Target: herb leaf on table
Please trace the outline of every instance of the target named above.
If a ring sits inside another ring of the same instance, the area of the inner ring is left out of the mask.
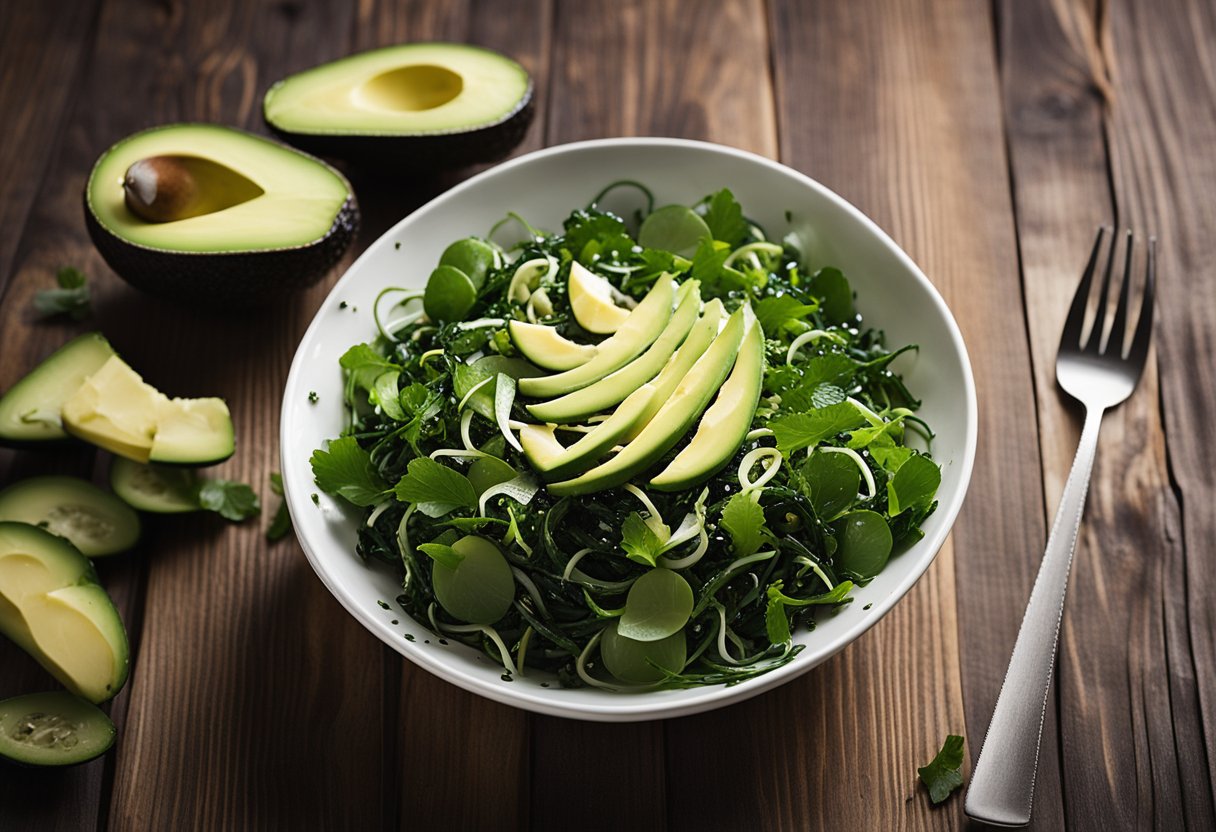
[[[947,736],[940,751],[928,765],[918,768],[919,777],[929,791],[931,801],[935,804],[940,804],[955,790],[963,785],[963,778],[960,770],[963,762],[964,739],[960,736],[951,734]]]

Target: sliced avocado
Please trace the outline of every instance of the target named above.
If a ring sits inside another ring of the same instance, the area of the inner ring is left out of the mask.
[[[641,415],[654,392],[654,387],[644,384],[627,397],[606,420],[599,424],[571,446],[563,448],[554,435],[551,442],[537,431],[546,429],[539,426],[528,426],[534,428],[531,446],[523,443],[523,430],[521,437],[525,455],[545,480],[550,481],[578,474],[591,467],[614,447]]]
[[[575,260],[571,265],[568,280],[568,299],[575,319],[583,329],[595,334],[610,334],[615,332],[625,323],[631,311],[615,303],[611,284],[603,278],[591,272]]]
[[[507,325],[512,341],[521,354],[533,363],[546,369],[557,371],[569,370],[582,365],[593,359],[598,352],[597,346],[577,343],[565,338],[558,333],[555,327],[541,324],[534,324],[512,319]]]
[[[198,479],[194,471],[186,468],[139,463],[122,457],[115,457],[111,463],[110,480],[111,488],[125,503],[138,510],[154,513],[182,513],[200,510],[198,498]]]
[[[669,398],[642,431],[611,459],[573,479],[551,484],[547,488],[550,493],[560,496],[586,494],[617,486],[654,464],[683,437],[705,408],[731,369],[740,345],[744,322],[742,309],[733,314],[709,348],[696,362]]]
[[[62,426],[61,411],[64,402],[115,353],[106,339],[98,333],[87,333],[70,341],[44,360],[0,398],[0,442],[17,443],[63,440],[68,436]]]
[[[414,42],[360,53],[296,73],[274,84],[264,96],[263,115],[270,128],[292,144],[318,154],[383,168],[415,170],[458,167],[501,159],[522,141],[534,113],[533,84],[527,72],[516,62],[496,52],[464,44]]]
[[[128,674],[129,650],[125,628],[112,601],[97,581],[91,562],[66,540],[38,527],[22,523],[0,522],[0,631],[25,650],[70,691],[96,704],[112,698],[124,685]]]
[[[73,435],[134,461],[197,465],[215,464],[231,456],[234,450],[233,428],[226,404],[221,399],[170,399],[147,383],[119,357],[114,355],[63,404],[62,415],[65,428]]]
[[[690,281],[681,285],[677,295],[677,308],[661,334],[643,354],[615,372],[586,387],[553,400],[531,405],[527,408],[532,416],[545,422],[566,424],[605,410],[621,402],[641,385],[655,378],[670,360],[695,323],[701,304],[697,282]]]
[[[639,355],[657,339],[672,316],[672,305],[676,290],[674,281],[668,276],[663,276],[656,281],[646,296],[631,313],[616,333],[599,344],[597,355],[583,365],[559,374],[520,380],[519,391],[524,395],[535,397],[550,397],[586,387],[623,366]]]
[[[754,419],[764,374],[764,336],[760,324],[750,312],[750,307],[745,307],[746,327],[735,364],[730,375],[719,391],[714,402],[705,412],[690,442],[650,483],[653,488],[663,491],[674,491],[689,488],[709,477],[729,461],[743,442]]]
[[[68,476],[40,476],[19,481],[0,492],[0,521],[15,521],[43,527],[52,533],[66,538],[89,558],[110,555],[130,549],[139,538],[141,525],[137,514],[124,502],[84,480]]]
[[[83,763],[102,755],[112,747],[116,736],[115,726],[108,716],[94,705],[68,692],[54,691],[18,696],[0,701],[0,757],[28,766],[68,766]]]
[[[205,124],[176,124],[139,132],[110,147],[96,162],[85,189],[85,215],[90,236],[107,263],[129,283],[151,294],[192,305],[223,306],[263,303],[318,281],[340,258],[354,237],[359,214],[351,186],[340,173],[318,160],[270,140],[227,127]]]
[[[706,304],[700,317],[677,352],[651,384],[657,389],[642,415],[624,438],[627,443],[637,436],[674,392],[678,385],[695,363],[705,352],[716,337],[722,325],[724,308],[720,300],[715,297]]]

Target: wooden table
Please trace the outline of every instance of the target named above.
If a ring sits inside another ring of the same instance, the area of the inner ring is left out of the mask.
[[[521,152],[582,138],[643,134],[711,139],[777,158],[827,184],[877,220],[916,259],[950,303],[970,347],[981,403],[980,448],[967,504],[933,567],[891,614],[844,653],[777,691],[714,713],[662,723],[610,726],[540,717],[478,699],[409,665],[348,617],[315,577],[293,540],[268,545],[262,520],[233,526],[214,517],[150,518],[138,552],[103,563],[103,579],[122,610],[135,648],[132,681],[110,707],[121,737],[106,760],[63,772],[0,769],[0,830],[316,828],[503,829],[946,829],[964,825],[961,797],[932,809],[915,775],[949,732],[963,733],[975,761],[1079,432],[1079,413],[1054,385],[1057,335],[1096,224],[1114,219],[1160,236],[1162,276],[1154,355],[1134,398],[1107,417],[1061,636],[1060,662],[1040,758],[1036,829],[1213,829],[1216,752],[1216,443],[1213,438],[1216,293],[1216,9],[1209,0],[910,0],[673,2],[656,0],[383,2],[42,0],[0,4],[0,183],[0,390],[74,333],[99,327],[150,381],[178,395],[221,394],[232,404],[240,448],[220,474],[254,483],[272,511],[267,475],[276,469],[279,396],[297,340],[334,278],[258,317],[205,318],[143,297],[113,276],[90,246],[81,218],[80,191],[93,160],[108,144],[143,126],[206,119],[261,130],[260,95],[282,75],[359,49],[410,40],[466,40],[514,54],[537,78],[540,112]],[[396,220],[454,181],[388,185],[366,176],[354,180],[367,217],[354,255]],[[93,284],[94,316],[84,324],[36,322],[30,300],[62,264],[85,268]],[[105,462],[84,449],[0,454],[0,483],[49,469],[99,477]],[[50,688],[49,678],[7,642],[0,644],[0,696]]]

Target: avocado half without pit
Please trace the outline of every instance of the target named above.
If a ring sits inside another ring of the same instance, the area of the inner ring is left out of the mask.
[[[319,160],[265,138],[231,128],[202,124],[180,124],[155,128],[132,135],[106,150],[93,168],[84,195],[86,224],[93,242],[111,268],[131,284],[151,294],[186,304],[229,307],[261,304],[316,282],[339,260],[355,236],[359,210],[350,184],[340,173]]]
[[[285,140],[312,153],[391,170],[432,170],[500,160],[521,142],[534,115],[533,84],[526,70],[513,60],[492,51],[467,45],[442,43],[412,43],[360,53],[292,75],[274,84],[265,96],[263,110],[266,123]]]

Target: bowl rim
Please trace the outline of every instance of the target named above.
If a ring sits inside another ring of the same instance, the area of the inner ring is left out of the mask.
[[[414,663],[447,682],[494,701],[541,714],[592,721],[628,722],[687,716],[740,702],[775,688],[817,666],[851,644],[883,618],[902,599],[929,568],[950,533],[969,488],[976,453],[978,429],[978,403],[970,359],[959,326],[943,297],[913,260],[880,226],[847,200],[806,174],[756,153],[712,142],[664,137],[627,137],[598,139],[559,144],[521,155],[470,177],[401,218],[365,249],[327,294],[299,342],[287,378],[280,419],[280,451],[286,503],[293,518],[293,529],[299,529],[298,516],[311,501],[307,495],[291,492],[289,470],[303,464],[282,453],[288,444],[292,391],[297,387],[308,363],[304,349],[321,327],[326,303],[348,283],[365,259],[374,258],[410,219],[479,186],[485,180],[541,159],[608,148],[679,148],[734,157],[794,179],[840,209],[870,231],[909,272],[945,320],[950,341],[960,360],[964,385],[963,407],[966,431],[959,471],[959,486],[948,502],[940,502],[936,514],[942,520],[935,531],[914,545],[924,551],[901,581],[883,598],[874,601],[869,615],[859,616],[829,648],[805,653],[787,664],[735,686],[707,686],[695,701],[670,703],[642,694],[623,694],[618,703],[588,703],[563,700],[557,687],[545,694],[523,687],[497,685],[453,666],[419,644],[403,639],[392,639],[370,608],[352,595],[326,568],[324,555],[304,535],[296,535],[313,570],[342,606],[372,634]]]

